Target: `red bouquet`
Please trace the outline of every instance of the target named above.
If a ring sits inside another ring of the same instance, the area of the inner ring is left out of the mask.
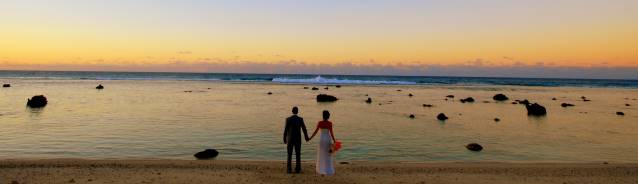
[[[334,153],[338,151],[342,146],[341,142],[339,141],[335,141],[335,143],[331,144],[331,148],[329,152],[332,153]]]

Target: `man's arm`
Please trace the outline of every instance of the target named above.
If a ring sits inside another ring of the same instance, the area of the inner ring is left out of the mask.
[[[301,121],[301,126],[303,133],[305,137],[305,140],[308,141],[311,139],[308,137],[307,130],[305,124],[302,117],[301,119],[300,117]]]
[[[283,140],[284,144],[287,144],[287,134],[289,130],[289,125],[290,123],[288,118],[287,117],[285,124],[285,128],[283,134]]]

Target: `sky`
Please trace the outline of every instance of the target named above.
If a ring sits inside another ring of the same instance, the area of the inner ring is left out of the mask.
[[[233,0],[221,1],[207,0],[59,0],[53,1],[31,0],[0,0],[0,70],[63,70],[212,72],[369,74],[535,77],[618,78],[638,79],[638,0],[522,0],[518,1],[502,0],[408,0],[398,1],[384,0]]]

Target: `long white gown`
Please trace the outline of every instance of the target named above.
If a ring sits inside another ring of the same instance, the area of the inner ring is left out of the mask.
[[[332,175],[335,173],[334,164],[333,154],[329,152],[332,142],[329,129],[322,128],[321,130],[320,128],[321,133],[320,134],[320,140],[318,146],[317,152],[316,171],[319,174]]]

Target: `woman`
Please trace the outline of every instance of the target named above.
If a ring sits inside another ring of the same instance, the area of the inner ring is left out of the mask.
[[[320,140],[318,145],[317,154],[316,169],[317,173],[325,175],[332,175],[335,173],[333,157],[332,158],[331,147],[332,143],[336,142],[333,131],[332,126],[332,122],[328,121],[330,115],[329,111],[323,111],[323,121],[320,121],[310,139],[314,137],[321,128],[321,135]]]

